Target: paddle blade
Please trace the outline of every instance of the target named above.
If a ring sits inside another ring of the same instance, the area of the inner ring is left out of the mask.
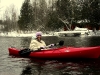
[[[64,41],[62,39],[59,43],[60,46],[63,46],[64,45]]]
[[[19,55],[23,57],[25,57],[29,56],[30,52],[31,53],[30,49],[24,49],[20,51],[19,50]]]

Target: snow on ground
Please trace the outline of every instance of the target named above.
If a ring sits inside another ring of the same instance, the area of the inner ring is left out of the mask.
[[[0,36],[13,37],[32,37],[36,35],[36,31],[31,32],[33,31],[24,33],[23,32],[19,33],[15,31],[11,32],[7,32],[5,33],[1,32],[0,35]],[[52,34],[49,34],[43,33],[43,36],[52,36]]]
[[[20,32],[15,31],[11,32],[0,32],[0,36],[11,37],[33,37],[33,39],[36,35],[36,32],[38,31],[34,31],[28,32],[30,31],[26,32],[21,32],[23,31]],[[57,33],[52,31],[53,32],[51,32],[49,31],[45,33],[41,32],[43,33],[43,36],[58,36],[54,34]],[[87,36],[100,36],[100,31],[96,31],[95,35],[93,32],[89,33],[91,34]],[[60,31],[62,32],[58,32],[58,33],[65,32],[65,31]],[[66,34],[68,32],[70,31],[66,31]],[[73,33],[72,31],[71,33]]]

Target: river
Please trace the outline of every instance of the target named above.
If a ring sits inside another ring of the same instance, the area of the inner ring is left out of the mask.
[[[0,75],[100,75],[100,58],[94,60],[94,59],[89,60],[87,59],[81,60],[83,59],[79,60],[78,59],[72,60],[73,59],[67,60],[68,59],[62,60],[44,60],[34,59],[24,58],[20,58],[9,56],[8,49],[9,47],[14,46],[12,47],[23,48],[28,47],[31,39],[30,37],[0,37]],[[49,36],[47,37],[43,37],[43,38],[46,42],[47,44],[54,43],[58,42],[59,40],[63,40],[65,41],[64,45],[67,46],[81,47],[96,46],[100,46],[100,38],[99,36],[89,37],[58,37],[60,38],[53,36]]]

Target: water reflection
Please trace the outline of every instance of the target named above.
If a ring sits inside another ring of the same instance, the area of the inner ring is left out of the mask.
[[[27,38],[29,37],[25,38],[22,38],[21,42],[21,46],[24,48],[28,48],[31,40],[31,38]]]
[[[100,75],[100,59],[94,60],[89,60],[85,59],[85,61],[83,60],[77,60],[77,59],[72,61],[72,60],[65,59],[61,61],[59,60],[32,60],[24,58],[13,58],[9,56],[8,51],[8,47],[13,46],[19,48],[24,47],[28,47],[31,40],[31,38],[26,37],[22,38],[0,37],[0,43],[1,41],[0,46],[0,75],[15,75],[13,74],[20,75]],[[49,36],[47,37],[43,37],[43,38],[46,42],[48,44],[52,43],[56,43],[61,40],[64,40],[65,41],[64,45],[67,46],[81,47],[88,46],[100,46],[100,40],[99,42],[100,36],[92,37],[61,37]]]
[[[69,46],[80,47],[86,47],[91,46],[89,47],[94,46],[100,46],[100,40],[99,42],[100,36],[93,36],[95,37],[89,36],[91,37],[65,37],[67,38],[63,37],[60,37],[59,40],[64,40],[65,42],[65,46]]]
[[[52,61],[48,60],[43,60],[45,61],[41,60],[42,61],[38,60],[40,62],[37,62],[35,61],[37,60],[33,61],[32,61],[30,65],[27,65],[27,67],[23,69],[22,74],[20,75],[99,75],[100,71],[100,68],[98,66],[100,66],[100,65],[99,65],[100,61],[94,60],[96,61],[92,60],[87,61],[89,60],[85,61],[87,60],[84,61],[82,60],[72,61],[65,61],[51,60]],[[37,63],[35,65],[35,62]]]

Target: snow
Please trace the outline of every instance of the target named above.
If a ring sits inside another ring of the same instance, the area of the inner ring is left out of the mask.
[[[24,33],[25,32],[21,32],[19,33],[15,31],[11,32],[4,32],[6,33],[1,32],[0,35],[0,36],[11,37],[30,37],[34,38],[36,34],[36,31]],[[51,36],[53,35],[49,34],[43,33],[43,36]]]
[[[74,36],[74,34],[79,34],[78,37],[80,34],[81,37],[86,36],[94,36],[96,34],[91,30],[86,29],[88,28],[81,28],[77,27],[72,31],[65,31],[55,32],[54,35],[59,36],[65,36],[67,33],[67,36]]]

